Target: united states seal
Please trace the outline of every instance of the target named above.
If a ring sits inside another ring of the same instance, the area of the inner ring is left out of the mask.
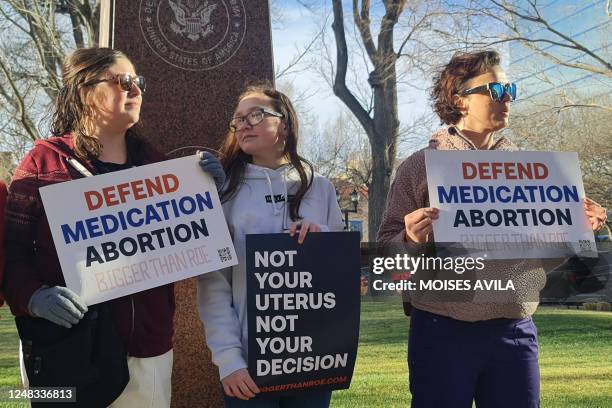
[[[139,10],[140,27],[144,38],[151,50],[160,58],[168,64],[181,69],[195,71],[210,70],[226,63],[234,56],[243,42],[246,30],[246,11],[242,0],[141,0]]]

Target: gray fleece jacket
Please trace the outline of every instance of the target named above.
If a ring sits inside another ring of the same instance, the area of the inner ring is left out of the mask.
[[[474,278],[500,279],[505,281],[511,278],[517,290],[504,293],[495,293],[489,292],[478,298],[467,301],[446,301],[439,294],[432,291],[423,293],[411,293],[409,298],[404,294],[405,301],[409,300],[413,307],[459,320],[471,322],[499,318],[510,318],[519,319],[533,315],[538,305],[539,292],[546,283],[546,272],[560,265],[564,259],[519,259],[515,260],[494,260],[485,261],[485,268]],[[387,205],[377,239],[379,243],[395,243],[410,242],[405,232],[404,216],[420,208],[429,207],[429,203],[425,159],[425,148],[416,152],[406,159],[399,167],[387,197]],[[442,150],[478,150],[470,140],[455,132],[451,127],[439,130],[432,135],[428,148]],[[491,150],[517,151],[517,147],[507,139],[501,137],[492,145]],[[430,243],[435,241],[432,233],[429,237]]]

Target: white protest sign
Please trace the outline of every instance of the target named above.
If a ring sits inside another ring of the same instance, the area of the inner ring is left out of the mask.
[[[425,150],[430,206],[440,208],[440,217],[432,224],[436,242],[460,243],[469,248],[486,250],[489,259],[500,259],[551,257],[577,253],[586,256],[593,256],[596,250],[593,232],[584,211],[583,200],[585,196],[577,154],[570,152],[447,151]]]
[[[182,158],[52,185],[40,189],[41,195],[67,287],[79,294],[89,305],[124,296],[236,264],[236,256],[215,185],[211,177],[201,170],[196,156]]]

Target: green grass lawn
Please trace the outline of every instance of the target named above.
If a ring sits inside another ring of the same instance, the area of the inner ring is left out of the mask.
[[[14,388],[18,388],[20,381],[18,354],[18,338],[13,318],[7,306],[0,307],[0,389]],[[14,403],[2,402],[0,399],[0,408],[8,407],[12,408],[21,407],[25,407],[28,405],[21,403]],[[6,396],[6,392],[1,392],[2,396]]]
[[[612,312],[591,312],[540,307],[535,317],[539,333],[541,376],[542,380],[542,408],[612,408]],[[360,345],[355,372],[350,390],[334,392],[332,407],[360,408],[365,407],[408,407],[410,400],[407,382],[406,348],[408,328],[408,320],[404,317],[399,298],[387,298],[382,301],[365,300],[362,305]],[[15,387],[19,384],[19,371],[17,357],[17,337],[13,321],[7,308],[2,307],[0,314],[0,388]],[[0,402],[0,407],[16,407],[20,405]]]
[[[534,318],[538,327],[540,352],[542,408],[612,408],[612,312],[591,312],[540,307]],[[377,301],[365,300],[362,305],[361,328],[358,357],[352,383],[349,390],[334,392],[332,407],[356,408],[361,407],[408,407],[410,402],[407,381],[407,346],[408,320],[403,314],[400,298],[395,297]]]

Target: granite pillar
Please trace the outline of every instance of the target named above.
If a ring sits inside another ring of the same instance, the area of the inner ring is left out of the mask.
[[[218,148],[227,131],[227,126],[237,97],[246,83],[255,80],[273,80],[273,61],[268,0],[103,0],[101,8],[100,45],[115,48],[125,52],[135,65],[137,72],[147,79],[147,91],[143,99],[140,133],[160,150],[176,157],[194,153],[196,148],[175,149],[191,146]],[[178,282],[175,292],[177,307],[175,319],[173,384],[172,407],[222,407],[221,392],[217,370],[210,360],[210,354],[205,344],[202,325],[197,314],[195,279]]]

